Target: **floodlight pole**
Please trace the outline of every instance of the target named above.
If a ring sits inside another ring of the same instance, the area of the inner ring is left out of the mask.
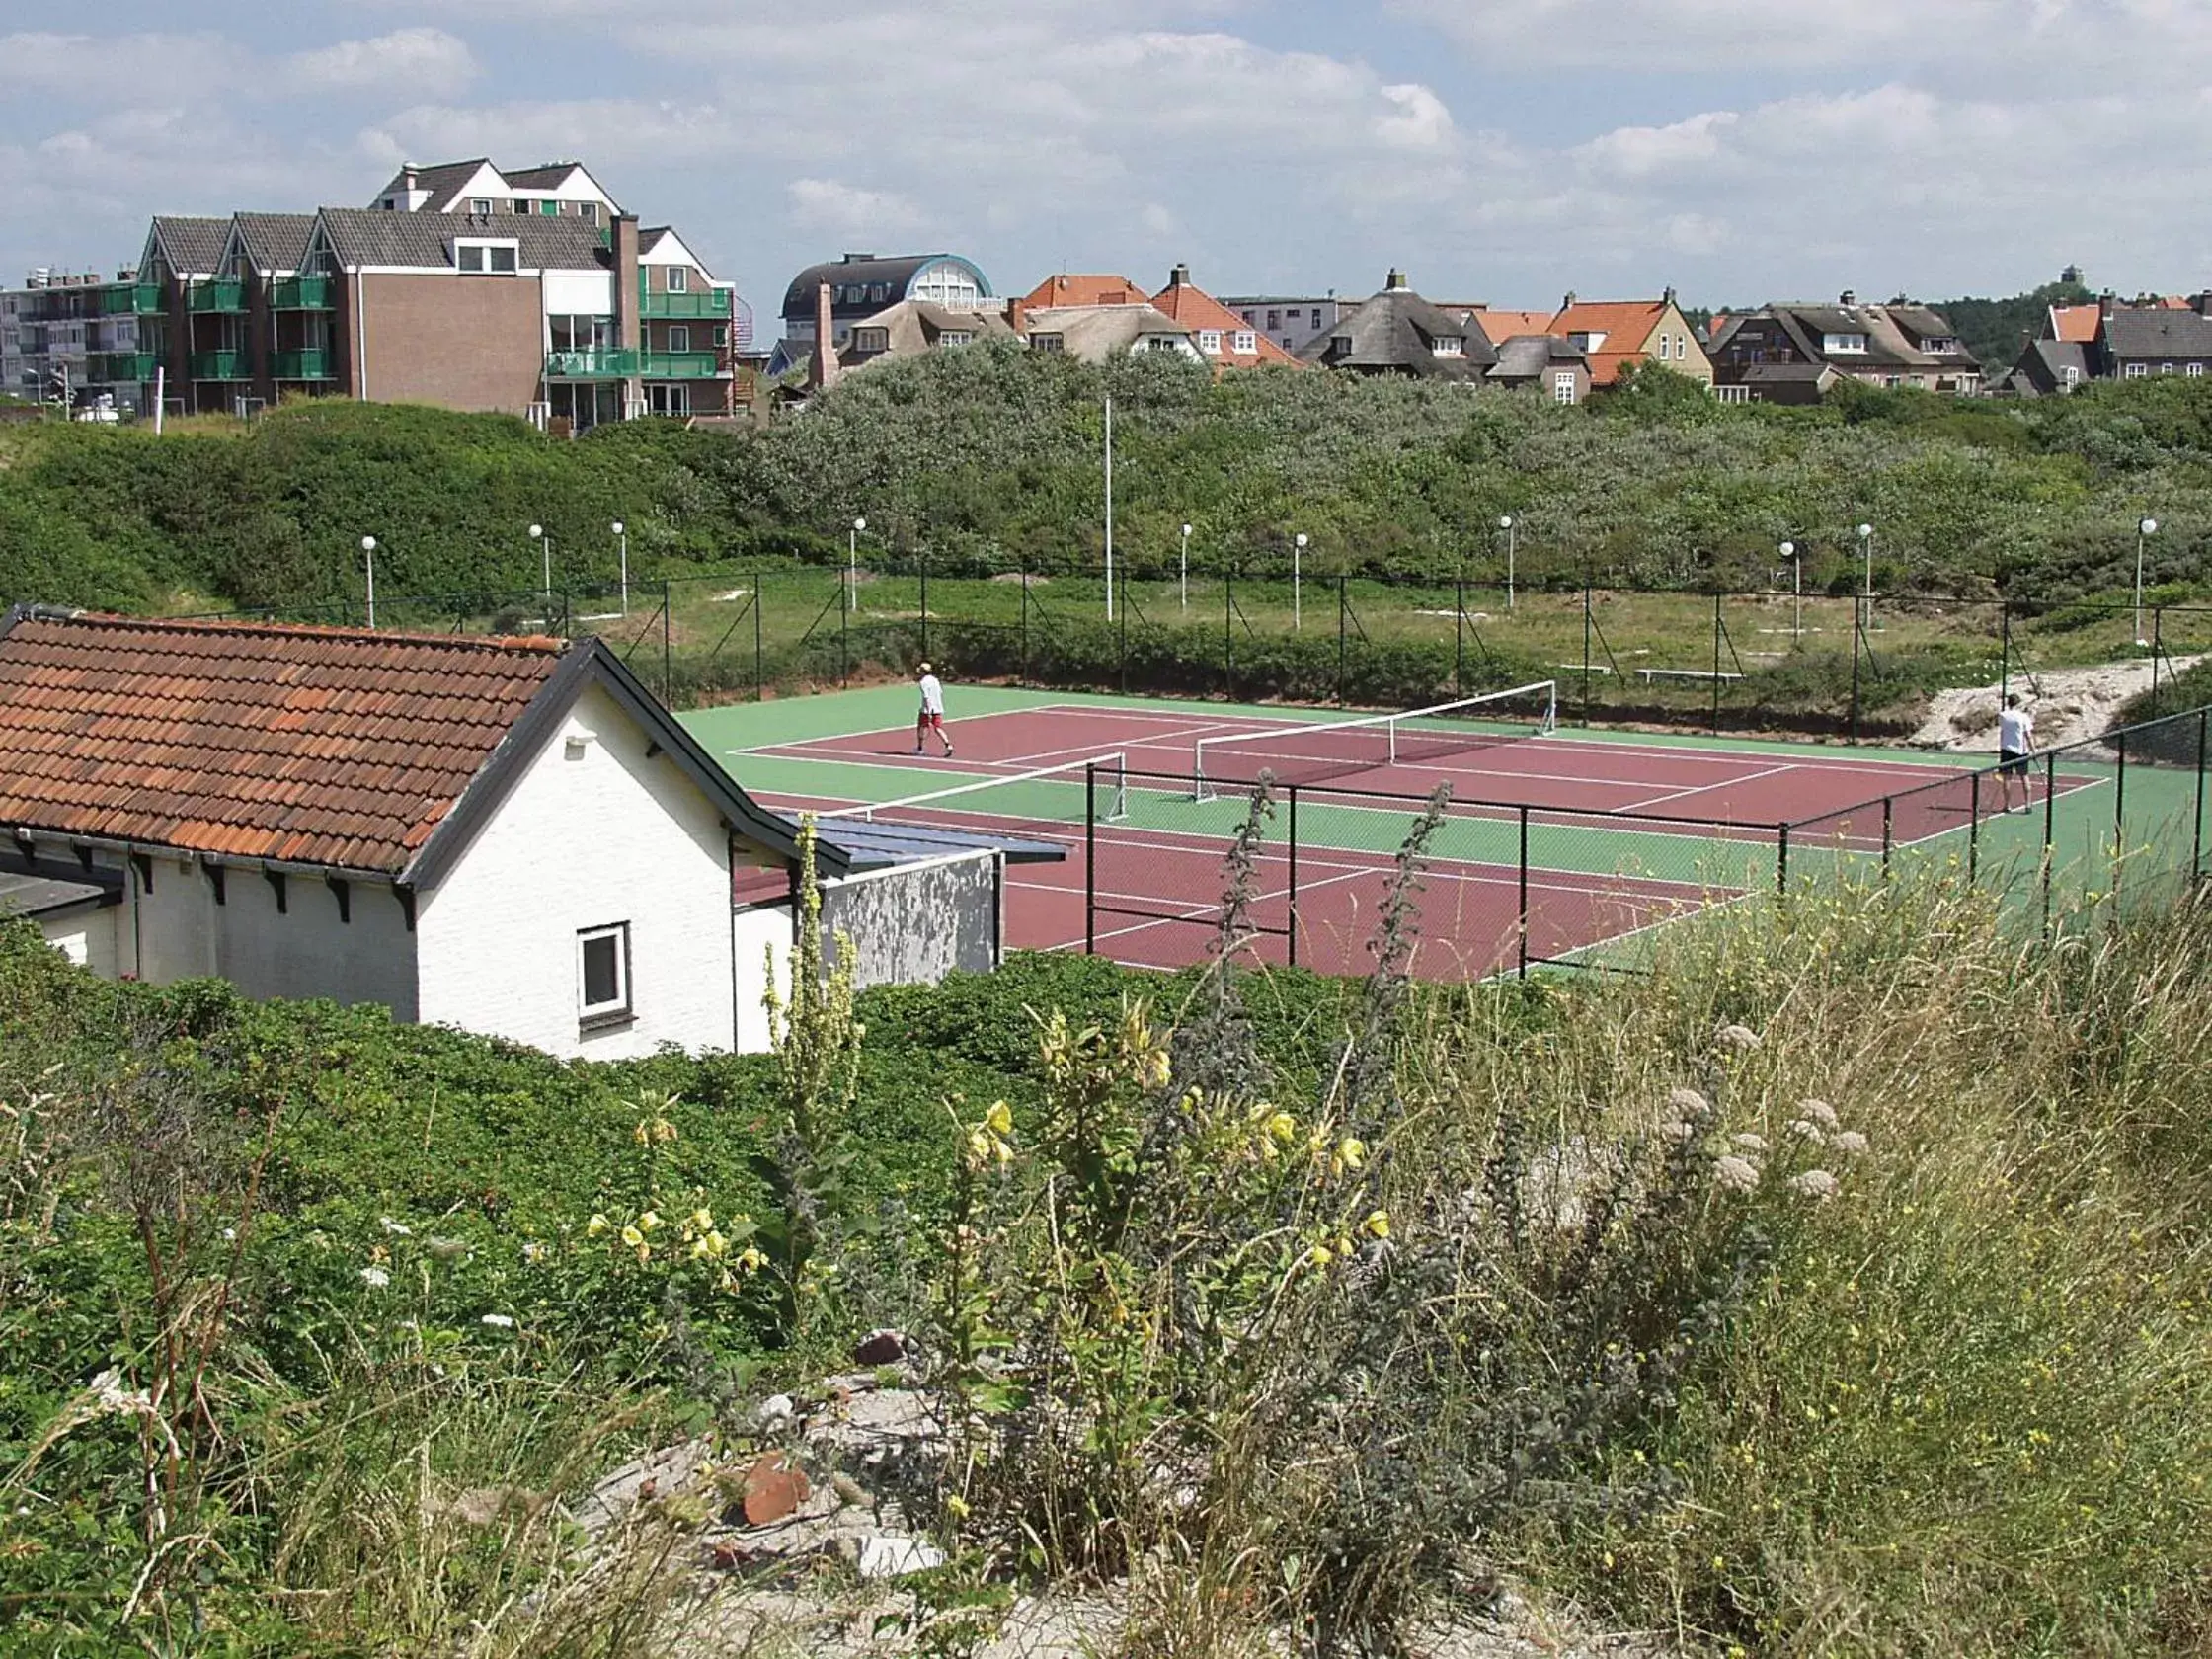
[[[629,580],[626,523],[620,519],[612,521],[611,528],[619,543],[620,609],[622,616],[627,617]]]
[[[1873,546],[1874,528],[1870,523],[1862,522],[1856,527],[1861,546],[1863,562],[1863,592],[1864,626],[1870,630],[1872,624],[1873,591],[1871,577],[1871,563]]]
[[[1105,618],[1110,623],[1114,618],[1113,430],[1111,397],[1104,398],[1104,541],[1105,563]]]
[[[1302,575],[1303,553],[1308,544],[1308,535],[1300,531],[1294,537],[1294,631],[1302,631]]]
[[[2144,516],[2138,522],[2134,594],[2134,627],[2135,643],[2138,648],[2146,648],[2149,642],[2145,634],[2143,621],[2145,553],[2147,537],[2157,532],[2158,524],[2155,518]]]
[[[360,540],[360,547],[364,554],[366,570],[366,626],[370,629],[375,629],[375,586],[374,555],[378,544],[372,535],[363,535]]]
[[[844,609],[848,614],[856,609],[857,560],[857,535],[867,528],[865,516],[855,516],[848,529],[848,566],[844,601]]]
[[[543,562],[543,605],[545,612],[545,625],[550,628],[552,621],[551,572],[550,568],[552,541],[541,525],[533,522],[529,527],[529,537],[540,543]]]
[[[1499,527],[1506,532],[1508,565],[1506,586],[1509,611],[1515,608],[1515,568],[1517,529],[1515,518],[1510,514],[1500,516]]]
[[[1181,527],[1181,552],[1179,574],[1180,603],[1183,610],[1188,611],[1188,554],[1190,538],[1193,532],[1193,526],[1186,522]]]
[[[1779,543],[1778,551],[1780,555],[1791,563],[1793,581],[1793,640],[1800,642],[1803,634],[1802,619],[1801,560],[1794,542],[1786,539]]]

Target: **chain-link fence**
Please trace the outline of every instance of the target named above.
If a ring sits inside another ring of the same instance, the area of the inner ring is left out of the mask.
[[[1947,771],[1930,782],[1788,823],[1755,824],[1642,811],[1568,811],[1537,804],[1424,799],[1331,783],[1264,783],[1271,803],[1261,838],[1245,857],[1230,857],[1254,795],[1250,788],[1205,792],[1193,774],[1120,772],[1117,790],[1092,766],[1089,796],[1119,802],[1120,817],[1091,816],[1083,841],[1087,950],[1129,962],[1175,968],[1207,959],[1234,895],[1242,950],[1257,960],[1336,974],[1364,973],[1388,922],[1398,850],[1424,814],[1439,813],[1402,918],[1416,976],[1458,982],[1550,966],[1637,972],[1663,928],[1743,902],[1789,904],[1834,884],[1916,874],[1945,876],[1994,895],[2011,918],[2052,936],[2078,931],[2122,908],[2171,906],[2205,875],[2212,846],[2212,708],[2198,707],[1998,766]]]

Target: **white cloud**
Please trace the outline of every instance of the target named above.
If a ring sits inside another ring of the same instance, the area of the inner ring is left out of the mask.
[[[217,36],[206,34],[138,34],[107,38],[70,34],[22,32],[0,36],[0,86],[22,91],[63,95],[98,84],[135,86],[228,85],[234,78],[242,55]]]
[[[1401,84],[1380,87],[1381,96],[1393,110],[1376,118],[1376,132],[1383,143],[1394,148],[1436,151],[1448,146],[1454,134],[1454,122],[1450,110],[1432,90],[1418,84]]]
[[[466,42],[436,27],[406,28],[373,39],[344,41],[291,55],[283,64],[284,77],[302,93],[335,90],[397,89],[435,96],[456,94],[478,77],[478,66]]]
[[[793,223],[804,230],[826,233],[848,240],[855,238],[882,240],[885,233],[902,233],[922,227],[928,217],[915,203],[896,195],[853,187],[835,180],[803,178],[791,181],[785,188]]]

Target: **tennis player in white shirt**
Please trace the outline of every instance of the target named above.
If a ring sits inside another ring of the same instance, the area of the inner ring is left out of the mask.
[[[2003,811],[2013,812],[2012,798],[2014,781],[2019,783],[2022,798],[2019,810],[2025,813],[2032,803],[2032,778],[2029,767],[2029,757],[2034,748],[2034,730],[2032,716],[2022,705],[2018,693],[2009,694],[1999,718],[2000,774]]]
[[[954,754],[954,747],[944,730],[943,719],[944,710],[943,687],[926,660],[918,666],[919,710],[917,717],[914,753],[923,754],[926,736],[933,731],[943,747],[943,754],[949,758]]]

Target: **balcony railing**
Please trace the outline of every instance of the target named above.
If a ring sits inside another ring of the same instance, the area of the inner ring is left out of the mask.
[[[275,280],[271,287],[270,303],[274,310],[328,310],[333,306],[332,279],[326,276],[299,276]]]
[[[551,352],[546,357],[544,373],[546,379],[619,379],[638,374],[642,354],[632,349],[600,348],[594,349]]]
[[[100,309],[104,315],[158,315],[165,309],[159,283],[132,282],[110,284],[103,287],[100,293]]]
[[[197,381],[221,381],[248,379],[246,354],[239,351],[213,351],[190,354],[188,367],[191,378]]]
[[[726,295],[712,291],[701,292],[664,293],[647,291],[641,293],[641,317],[652,319],[728,321],[729,305]]]
[[[331,378],[330,354],[325,348],[308,348],[299,350],[274,352],[271,360],[273,378],[279,381],[311,381]]]
[[[93,381],[115,384],[141,384],[154,378],[161,359],[158,354],[149,352],[97,354],[88,358],[88,367]]]
[[[694,379],[713,378],[723,371],[718,356],[711,352],[668,353],[643,353],[642,376],[651,379]]]
[[[189,293],[188,308],[193,312],[236,313],[245,310],[243,282],[237,279],[214,279],[193,285]]]

